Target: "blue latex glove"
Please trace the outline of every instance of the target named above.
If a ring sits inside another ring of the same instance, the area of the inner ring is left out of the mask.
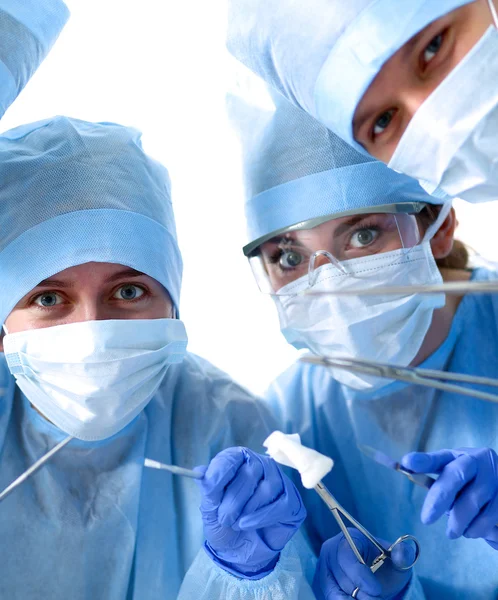
[[[317,600],[335,600],[349,598],[357,587],[361,589],[356,596],[358,600],[401,600],[411,580],[412,570],[402,571],[396,568],[396,553],[405,551],[411,553],[412,549],[408,547],[399,547],[393,551],[393,561],[387,559],[374,575],[368,566],[362,564],[358,561],[344,535],[340,533],[323,544],[318,562],[313,585],[313,589]],[[379,550],[356,529],[347,528],[367,565],[371,565],[373,561],[379,554]],[[379,539],[380,544],[387,548],[391,545],[383,540]],[[400,563],[406,560],[411,557],[400,557]]]
[[[401,465],[415,472],[441,474],[428,492],[422,510],[421,519],[424,524],[432,524],[446,513],[449,515],[446,533],[450,539],[455,539],[463,535],[468,538],[484,538],[494,549],[498,549],[498,466],[498,457],[494,450],[489,448],[474,449],[470,448],[461,448],[453,450],[448,449],[427,453],[410,453],[403,457]]]
[[[262,578],[272,571],[279,559],[279,554],[306,518],[306,511],[298,491],[288,477],[283,474],[277,464],[270,458],[240,447],[225,450],[218,454],[207,467],[201,467],[206,475],[198,481],[202,494],[201,511],[206,539],[205,548],[210,557],[224,569],[239,577],[254,579]]]

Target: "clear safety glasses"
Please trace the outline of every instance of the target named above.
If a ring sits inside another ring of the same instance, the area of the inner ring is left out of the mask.
[[[427,204],[421,203],[404,203],[395,205],[384,205],[362,211],[348,212],[302,222],[259,239],[244,248],[244,252],[249,260],[260,289],[263,293],[283,295],[295,295],[297,282],[300,292],[310,289],[320,280],[320,273],[326,266],[335,273],[358,278],[368,277],[375,268],[385,261],[389,264],[405,260],[410,251],[418,245],[424,235],[417,216]]]

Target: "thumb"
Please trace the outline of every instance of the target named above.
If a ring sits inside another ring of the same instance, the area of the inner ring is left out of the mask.
[[[445,449],[439,451],[426,453],[420,452],[414,452],[407,454],[402,458],[401,463],[403,467],[417,473],[433,473],[437,474],[441,472],[445,466],[457,458],[461,453],[457,451]]]
[[[336,577],[343,590],[348,590],[348,582],[353,583],[353,589],[359,586],[366,595],[377,596],[381,594],[381,587],[378,580],[367,565],[371,563],[372,556],[376,555],[375,547],[357,530],[353,529],[349,529],[350,534],[358,550],[367,564],[361,564],[356,557],[351,547],[348,542],[341,533],[339,537],[339,543],[337,549],[337,565],[339,569],[334,569]]]

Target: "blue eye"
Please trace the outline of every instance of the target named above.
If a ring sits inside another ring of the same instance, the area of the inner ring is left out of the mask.
[[[58,305],[62,303],[62,298],[56,293],[52,292],[48,292],[39,295],[34,299],[34,303],[39,306],[46,308],[49,308]]]
[[[395,109],[391,109],[386,111],[379,116],[374,125],[373,132],[374,136],[381,135],[388,128],[391,123],[395,113]]]
[[[428,46],[424,49],[423,60],[424,64],[426,65],[433,60],[435,56],[439,53],[443,44],[444,38],[444,34],[440,33],[432,39]]]
[[[116,291],[113,297],[120,300],[125,300],[127,301],[131,300],[135,300],[141,297],[144,293],[143,289],[135,285],[128,284],[121,287]]]
[[[352,247],[358,248],[362,248],[367,246],[373,243],[377,238],[379,234],[377,230],[370,228],[365,228],[359,230],[355,232],[351,238],[350,243]]]
[[[302,255],[295,251],[282,251],[279,261],[280,266],[283,270],[287,270],[292,269],[298,267],[302,263],[303,259]]]

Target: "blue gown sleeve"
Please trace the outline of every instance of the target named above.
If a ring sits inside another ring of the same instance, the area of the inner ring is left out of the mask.
[[[311,584],[316,564],[316,560],[303,538],[298,533],[287,545],[281,554],[279,561],[271,574],[259,580],[252,580],[240,579],[225,571],[214,563],[203,550],[199,552],[192,565],[185,577],[177,600],[221,600],[311,600],[315,598],[311,588]]]
[[[416,569],[415,569],[409,586],[402,598],[402,600],[426,600],[426,597],[419,579],[416,574]]]

